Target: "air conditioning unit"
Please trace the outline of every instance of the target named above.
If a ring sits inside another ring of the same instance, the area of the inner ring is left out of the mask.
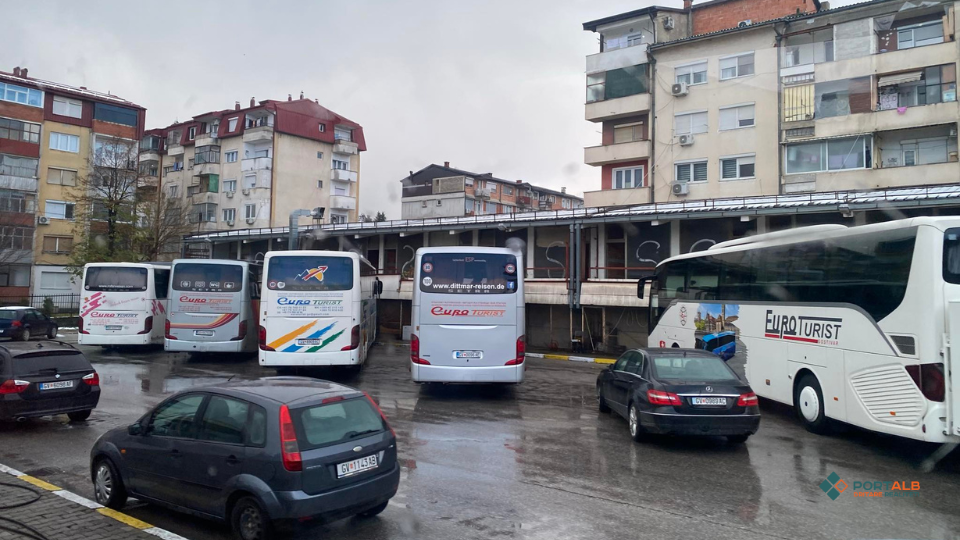
[[[422,208],[426,208],[427,206],[427,201],[421,201],[421,206]]]
[[[255,223],[256,219],[257,218],[246,218],[246,223],[249,225],[251,225]]]
[[[38,225],[48,225],[50,222],[50,218],[49,218],[45,216],[38,216],[37,221]]]
[[[227,198],[233,198],[235,194],[235,192],[233,191],[226,191],[225,194]]]
[[[752,20],[750,19],[739,21],[737,27],[739,28],[743,28],[748,26],[752,24]]]
[[[688,194],[689,190],[687,183],[683,182],[674,182],[672,185],[672,191],[673,195],[680,196]]]
[[[242,194],[246,196],[250,195],[251,191],[249,188],[244,188],[246,189],[242,189]]]
[[[678,97],[687,95],[689,93],[688,84],[684,82],[676,83],[671,86],[671,94]]]
[[[674,18],[672,16],[668,16],[663,19],[662,23],[665,30],[671,30],[674,28],[675,24]]]
[[[226,225],[231,227],[234,226],[235,222],[234,220],[226,220]]]
[[[693,134],[686,134],[678,136],[678,141],[680,146],[691,146],[694,142],[694,138]]]

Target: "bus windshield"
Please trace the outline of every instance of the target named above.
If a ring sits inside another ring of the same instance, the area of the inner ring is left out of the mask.
[[[88,267],[84,287],[87,291],[143,291],[147,289],[147,268],[118,267]]]
[[[173,284],[173,289],[179,291],[206,292],[236,292],[242,288],[243,272],[243,267],[238,265],[186,263],[179,263],[174,267]]]
[[[298,291],[334,291],[349,290],[353,288],[354,272],[353,259],[345,257],[307,256],[284,256],[271,258],[267,279],[267,287],[271,290]]]
[[[517,289],[517,257],[508,254],[462,253],[431,253],[423,255],[421,262],[421,279],[420,288],[422,292],[456,294],[492,294],[514,293]]]

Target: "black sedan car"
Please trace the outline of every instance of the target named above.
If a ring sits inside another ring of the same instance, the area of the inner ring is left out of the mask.
[[[0,419],[20,419],[61,414],[67,414],[71,421],[85,421],[98,403],[100,395],[100,377],[80,350],[69,344],[57,341],[41,341],[28,343],[8,342],[0,343]]]
[[[130,496],[191,514],[228,522],[239,540],[269,539],[276,524],[311,520],[328,521],[351,516],[369,517],[381,513],[398,490],[400,473],[395,434],[377,405],[366,393],[334,383],[301,377],[274,377],[185,390],[167,399],[133,425],[105,433],[91,450],[91,472],[97,502],[119,510]]]
[[[748,385],[719,357],[707,351],[672,348],[666,349],[653,348],[628,350],[612,365],[600,374],[597,381],[597,396],[600,412],[613,410],[627,419],[632,438],[638,441],[648,434],[703,435],[723,435],[732,443],[740,444],[757,431],[760,421],[758,398]]]
[[[0,337],[7,337],[17,340],[28,341],[33,337],[45,337],[49,339],[57,338],[58,324],[36,308],[13,306],[11,307],[0,307]]]

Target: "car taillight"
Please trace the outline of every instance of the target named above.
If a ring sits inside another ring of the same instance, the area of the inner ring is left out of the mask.
[[[138,334],[148,334],[152,332],[153,326],[153,316],[147,316],[145,320],[144,327]]]
[[[654,390],[650,389],[647,393],[647,397],[650,404],[654,405],[675,406],[680,406],[682,403],[680,397],[675,393]]]
[[[928,400],[938,402],[943,402],[945,398],[945,384],[943,367],[942,363],[926,364],[905,366],[906,370],[922,393]]]
[[[754,392],[748,392],[740,395],[738,399],[737,406],[739,407],[758,406],[758,398]]]
[[[332,396],[334,397],[330,397],[322,399],[321,404],[322,405],[335,402],[341,401],[345,400],[343,396]]]
[[[520,336],[516,342],[516,354],[515,358],[509,361],[504,365],[519,365],[524,363],[525,357],[525,336]]]
[[[238,335],[230,340],[235,341],[243,340],[247,333],[247,322],[248,321],[244,320],[239,323]]]
[[[171,340],[177,340],[178,338],[172,335],[171,332],[171,324],[169,319],[168,318],[165,322],[165,328],[164,330],[165,334],[165,338]]]
[[[5,394],[18,394],[24,392],[28,388],[30,384],[28,381],[16,380],[10,380],[6,381],[0,385],[0,395]]]
[[[285,470],[293,472],[302,471],[302,460],[297,441],[296,433],[294,427],[287,405],[282,405],[280,409],[280,425],[281,443],[282,459]]]
[[[372,398],[368,393],[364,392],[364,394],[380,415],[384,423],[387,427],[393,436],[395,437],[396,435],[395,431],[390,424],[382,411],[379,406]]]
[[[426,365],[430,365],[430,362],[420,358],[420,344],[418,336],[412,333],[411,338],[410,352],[411,358],[411,362],[415,364]]]
[[[82,377],[82,381],[86,384],[90,386],[100,386],[100,381],[99,376],[97,372],[92,373]]]
[[[11,327],[15,328],[19,328],[23,326],[23,324],[21,321],[15,320],[11,322]]]
[[[351,342],[349,346],[344,346],[341,350],[343,351],[354,350],[358,348],[360,343],[360,325],[354,325],[351,332]]]
[[[78,328],[78,332],[82,334],[89,334],[89,332],[85,330],[84,329],[84,323],[83,316],[79,318]]]
[[[259,342],[259,346],[260,350],[265,351],[275,351],[275,348],[269,347],[266,343],[266,331],[265,327],[261,325],[259,328],[259,332],[258,336]]]

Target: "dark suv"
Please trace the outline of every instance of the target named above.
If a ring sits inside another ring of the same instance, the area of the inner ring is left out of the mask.
[[[15,306],[11,307],[0,307],[0,337],[6,337],[27,342],[32,337],[45,337],[53,340],[57,337],[58,329],[57,323],[35,308]]]
[[[123,506],[128,495],[203,517],[227,521],[241,540],[259,540],[270,537],[275,522],[317,520],[328,521],[354,515],[365,517],[381,513],[400,485],[395,434],[375,402],[363,392],[331,382],[299,377],[274,377],[185,390],[167,399],[133,425],[108,432],[96,442],[91,452],[91,471],[97,502],[117,510]]]
[[[14,419],[65,414],[73,421],[85,421],[98,403],[100,395],[99,376],[82,353],[69,343],[46,341],[24,343],[12,342],[0,343],[0,419]]]

